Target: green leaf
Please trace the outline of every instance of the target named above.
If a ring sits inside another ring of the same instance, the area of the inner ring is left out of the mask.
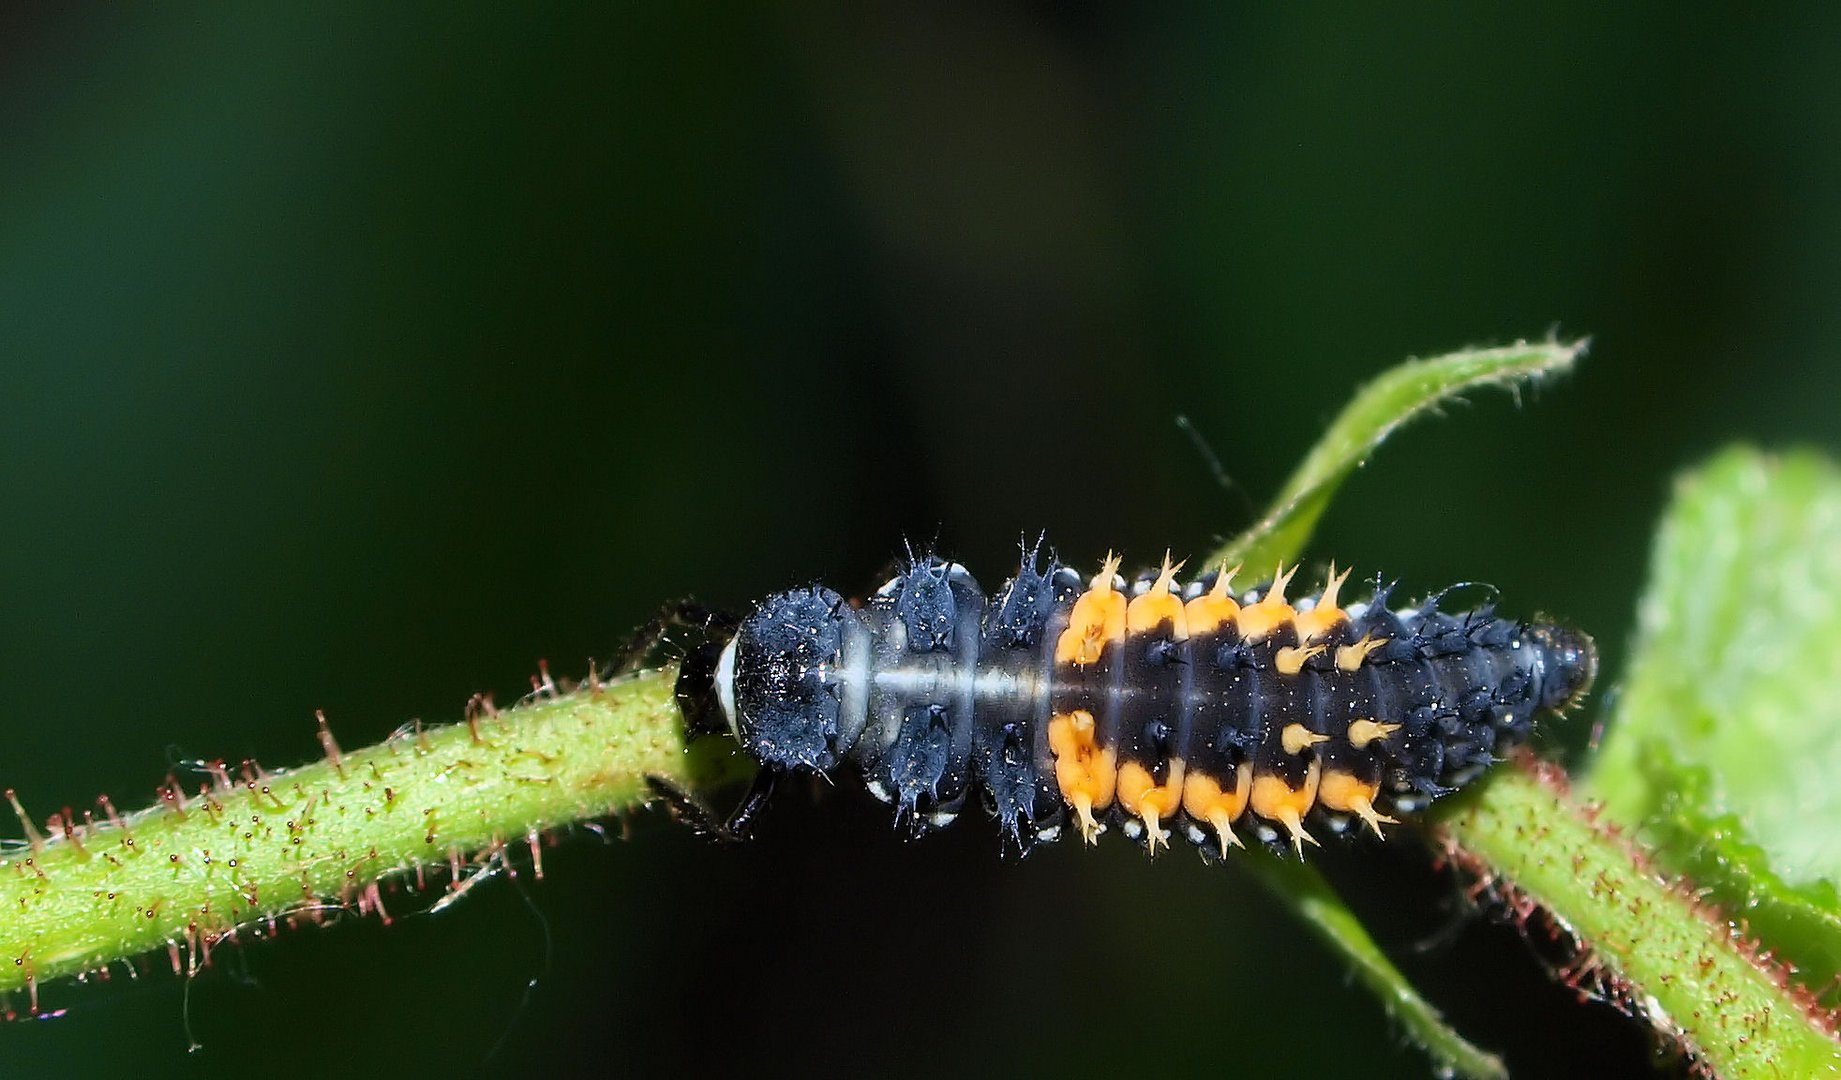
[[[1500,348],[1465,350],[1426,360],[1410,360],[1387,371],[1358,392],[1287,481],[1269,511],[1253,527],[1212,555],[1204,565],[1242,565],[1261,580],[1275,565],[1297,558],[1340,483],[1400,426],[1440,404],[1475,388],[1494,386],[1513,388],[1568,370],[1588,345],[1584,340],[1569,343],[1522,343]]]
[[[1771,951],[1800,968],[1805,985],[1824,987],[1841,972],[1841,906],[1834,887],[1841,878],[1841,765],[1841,471],[1817,454],[1770,455],[1735,448],[1683,480],[1656,543],[1652,581],[1641,609],[1639,641],[1613,725],[1590,775],[1588,790],[1615,820],[1634,826],[1667,868],[1688,875]]]
[[[1244,564],[1261,576],[1267,568],[1297,559],[1327,504],[1344,478],[1399,426],[1441,403],[1482,385],[1518,387],[1522,382],[1567,369],[1584,349],[1583,341],[1569,344],[1552,343],[1466,351],[1395,367],[1359,391],[1286,484],[1270,510],[1254,527],[1210,558],[1209,563]],[[1463,1040],[1394,967],[1353,914],[1311,866],[1268,858],[1249,858],[1248,869],[1288,902],[1320,938],[1350,961],[1359,980],[1379,997],[1395,1020],[1450,1074],[1477,1077],[1506,1076],[1500,1060]]]

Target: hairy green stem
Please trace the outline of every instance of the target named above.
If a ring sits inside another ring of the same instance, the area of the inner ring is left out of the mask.
[[[1461,800],[1441,815],[1439,827],[1461,861],[1485,879],[1547,911],[1584,949],[1578,971],[1588,979],[1601,972],[1603,984],[1663,1033],[1672,1034],[1715,1076],[1732,1079],[1841,1074],[1841,1044],[1780,966],[1760,957],[1739,929],[1696,897],[1687,885],[1663,877],[1623,834],[1599,820],[1596,811],[1572,798],[1555,770],[1502,768],[1478,798]]]
[[[453,873],[453,888],[469,870],[487,867],[512,844],[529,843],[535,859],[542,831],[631,809],[646,797],[645,777],[655,775],[689,785],[699,782],[698,757],[687,754],[669,668],[562,692],[546,691],[505,712],[474,711],[466,724],[400,732],[379,745],[342,754],[326,733],[327,758],[300,768],[275,772],[222,769],[201,789],[163,788],[159,804],[119,819],[105,801],[81,822],[54,819],[0,859],[0,951],[0,993],[24,990],[35,1011],[37,982],[92,971],[165,947],[178,967],[196,965],[214,943],[272,917],[310,917],[329,906],[353,906],[385,916],[379,881],[437,866]]]

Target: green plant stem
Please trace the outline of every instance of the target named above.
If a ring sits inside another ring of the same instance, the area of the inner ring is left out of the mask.
[[[1627,839],[1568,793],[1556,774],[1539,769],[1503,768],[1476,799],[1461,799],[1438,815],[1438,827],[1460,860],[1486,879],[1537,904],[1569,931],[1584,949],[1585,973],[1602,972],[1608,985],[1663,1033],[1674,1033],[1713,1075],[1731,1079],[1841,1074],[1841,1044],[1792,989],[1780,967],[1756,956],[1741,931],[1679,883],[1665,879]]]
[[[194,965],[216,941],[275,916],[310,917],[329,906],[354,906],[387,917],[378,882],[436,866],[460,876],[489,867],[510,845],[529,843],[533,859],[543,831],[628,810],[644,800],[649,774],[692,785],[702,779],[698,756],[687,754],[669,669],[559,693],[543,692],[522,705],[451,726],[399,733],[379,745],[340,754],[329,737],[327,758],[300,768],[262,774],[227,769],[200,790],[165,789],[159,804],[116,821],[105,805],[89,820],[69,828],[53,821],[47,838],[19,844],[0,861],[0,952],[0,992],[25,990],[35,1010],[37,982],[96,970],[164,947],[177,967]]]

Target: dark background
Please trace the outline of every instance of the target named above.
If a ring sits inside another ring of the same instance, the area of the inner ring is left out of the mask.
[[[566,672],[612,652],[660,602],[687,594],[728,606],[812,577],[866,591],[907,539],[939,542],[995,585],[1023,534],[1045,529],[1070,559],[1193,553],[1246,523],[1358,383],[1404,356],[1549,334],[1595,336],[1578,373],[1521,398],[1490,392],[1394,439],[1333,507],[1312,551],[1401,576],[1409,590],[1487,578],[1520,610],[1562,611],[1599,635],[1616,672],[1670,476],[1732,439],[1834,446],[1841,275],[1841,10],[1814,4],[1750,22],[1668,6],[1496,8],[1425,22],[1417,10],[1297,6],[1268,14],[1129,6],[819,5],[505,10],[441,6],[9,7],[0,26],[0,733],[0,769],[39,814],[102,792],[139,804],[175,759],[256,756],[275,765],[316,756],[312,710],[325,708],[347,747],[378,739],[409,717],[452,720],[475,689],[515,697],[539,656]],[[644,814],[625,843],[577,836],[549,855],[542,885],[493,885],[440,917],[360,922],[218,954],[224,965],[189,988],[190,1056],[184,986],[157,962],[139,983],[46,989],[71,1017],[1,1030],[7,1076],[241,1074],[257,1062],[341,1075],[796,1071],[812,1075],[1423,1075],[1374,1000],[1243,875],[1110,845],[1004,861],[983,822],[908,844],[847,793],[792,794],[745,851],[720,850]],[[1410,840],[1327,861],[1390,949],[1468,1033],[1530,1075],[1642,1069],[1650,1052],[1639,1028],[1554,986],[1515,930],[1463,917],[1457,889]],[[1189,414],[1237,482],[1224,492],[1171,421]]]

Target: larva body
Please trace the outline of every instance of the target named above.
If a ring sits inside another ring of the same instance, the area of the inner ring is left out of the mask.
[[[1503,620],[1489,608],[1447,615],[1433,598],[1415,608],[1391,609],[1385,588],[1366,601],[1339,606],[1345,574],[1294,607],[1284,596],[1291,574],[1239,595],[1231,592],[1231,572],[1180,584],[1170,564],[1127,585],[1111,559],[1089,580],[1030,551],[1015,576],[988,597],[961,565],[930,558],[914,562],[859,607],[819,585],[773,595],[742,622],[694,692],[714,693],[735,737],[767,770],[822,772],[851,768],[913,828],[943,825],[976,793],[1019,847],[1056,837],[1069,819],[1091,841],[1112,822],[1154,851],[1177,832],[1213,852],[1241,844],[1241,834],[1300,852],[1318,825],[1340,833],[1356,820],[1375,830],[1463,785],[1529,735],[1537,712],[1562,709],[1585,692],[1596,664],[1591,639],[1552,622]]]

